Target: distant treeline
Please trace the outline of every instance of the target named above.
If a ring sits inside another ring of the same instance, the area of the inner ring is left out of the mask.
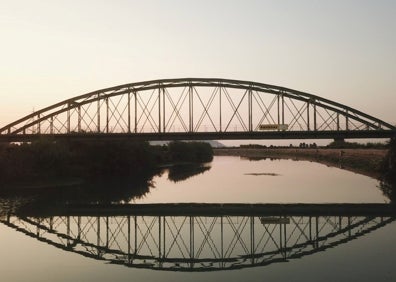
[[[248,148],[252,149],[269,148],[269,149],[276,148],[305,148],[303,149],[310,148],[314,149],[317,148],[321,148],[344,149],[389,149],[389,143],[360,143],[354,142],[338,141],[334,141],[329,144],[325,146],[319,146],[315,143],[307,143],[303,142],[298,145],[289,144],[289,146],[281,145],[271,145],[267,146],[267,145],[254,144],[240,145],[240,148]]]
[[[142,177],[151,175],[161,164],[170,163],[191,162],[196,163],[212,161],[213,151],[209,144],[201,142],[172,142],[168,145],[160,146],[150,146],[148,142],[118,141],[56,141],[45,139],[31,143],[13,144],[0,144],[0,184],[15,182],[38,180],[42,181],[72,177],[77,178],[90,179],[124,177]]]

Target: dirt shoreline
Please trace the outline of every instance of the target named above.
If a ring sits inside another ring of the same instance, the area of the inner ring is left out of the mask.
[[[235,148],[214,148],[214,156],[238,156],[251,159],[272,158],[277,158],[313,161],[330,166],[337,167],[378,179],[381,175],[380,170],[381,165],[388,151],[387,149],[338,149],[316,148]]]

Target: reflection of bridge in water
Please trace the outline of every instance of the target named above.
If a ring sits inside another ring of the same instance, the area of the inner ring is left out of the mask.
[[[77,253],[84,256],[130,267],[177,271],[201,271],[224,270],[266,265],[276,262],[283,262],[315,253],[351,241],[394,221],[394,210],[387,205],[362,205],[224,205],[192,206],[169,205],[149,206],[134,210],[132,206],[109,208],[75,208],[50,216],[6,215],[1,217],[0,222],[20,232],[61,249]],[[214,208],[220,210],[219,215],[213,215]],[[161,209],[166,211],[160,214]]]

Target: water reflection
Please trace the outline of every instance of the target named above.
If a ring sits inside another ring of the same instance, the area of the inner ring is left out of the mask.
[[[174,182],[184,181],[185,180],[192,177],[203,173],[209,170],[210,170],[211,166],[207,165],[195,164],[191,163],[193,164],[181,165],[175,165],[169,168],[168,171],[168,179]]]
[[[152,176],[142,175],[141,177],[127,178],[129,177],[109,178],[102,178],[96,181],[92,180],[80,184],[55,186],[48,185],[41,187],[27,187],[23,189],[15,189],[12,187],[9,189],[0,189],[0,205],[2,201],[4,207],[6,202],[17,204],[22,200],[26,207],[31,205],[35,208],[43,207],[49,204],[57,203],[59,205],[66,203],[78,203],[82,204],[93,203],[111,204],[112,203],[129,203],[147,197],[152,189],[156,187]],[[176,182],[182,181],[210,170],[211,166],[207,164],[181,164],[168,167],[168,168],[156,171],[154,175],[160,177],[167,171],[169,180]]]
[[[274,263],[283,262],[313,254],[348,242],[363,236],[394,221],[396,216],[390,205],[383,204],[333,205],[251,205],[191,204],[177,205],[173,204],[151,205],[94,205],[69,205],[59,209],[47,211],[47,215],[39,215],[42,210],[13,209],[1,214],[0,222],[26,235],[63,250],[76,253],[91,258],[129,267],[188,272],[238,269],[248,267],[263,266]]]

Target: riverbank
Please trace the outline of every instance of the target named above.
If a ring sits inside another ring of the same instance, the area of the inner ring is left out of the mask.
[[[330,166],[338,167],[374,178],[379,179],[381,176],[381,165],[388,151],[387,149],[341,149],[319,148],[214,148],[214,156],[238,156],[251,159],[272,158],[280,158],[298,160],[314,161],[320,163]]]

